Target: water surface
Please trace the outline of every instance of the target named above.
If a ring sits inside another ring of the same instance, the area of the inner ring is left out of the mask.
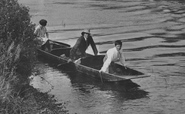
[[[151,74],[151,78],[132,80],[134,84],[141,85],[139,87],[132,89],[127,84],[119,86],[111,84],[102,84],[101,81],[97,81],[82,75],[58,69],[43,62],[38,63],[37,67],[41,73],[34,78],[33,85],[41,91],[55,96],[54,98],[60,103],[64,102],[70,114],[78,113],[79,114],[121,114],[125,113],[132,114],[185,114],[185,69],[184,71],[185,65],[185,23],[185,2],[181,0],[38,0],[17,0],[21,3],[30,7],[30,13],[32,16],[32,22],[38,24],[39,19],[44,18],[48,20],[48,24],[47,26],[51,39],[58,41],[69,43],[72,47],[80,35],[83,29],[90,28],[91,32],[100,52],[104,52],[113,46],[113,41],[118,39],[123,41],[123,50],[129,67],[139,70],[147,74]]]

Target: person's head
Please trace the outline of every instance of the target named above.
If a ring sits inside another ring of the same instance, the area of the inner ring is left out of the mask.
[[[121,40],[116,40],[114,44],[115,44],[115,46],[118,51],[122,48],[122,44]]]
[[[47,25],[47,21],[45,19],[41,19],[39,22],[40,25],[45,26]]]
[[[83,38],[88,38],[88,37],[90,34],[90,29],[86,29],[88,30],[84,30],[81,34],[83,36],[85,37]]]

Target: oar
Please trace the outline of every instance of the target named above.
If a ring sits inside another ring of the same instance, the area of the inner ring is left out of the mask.
[[[145,78],[150,77],[150,75],[141,75],[137,76],[124,76],[122,77],[128,80],[132,80],[134,79]]]
[[[61,66],[65,66],[65,65],[70,64],[70,62],[67,62],[59,64],[56,66],[61,68]],[[66,71],[64,70],[65,73],[70,72],[74,72],[72,70],[68,70]],[[63,68],[64,68],[65,67],[63,67]]]
[[[65,65],[66,65],[72,62],[72,60],[70,59],[68,60],[66,60],[68,61],[57,65],[57,67],[59,67]]]
[[[101,81],[103,84],[102,73],[102,72],[99,72]]]
[[[142,74],[144,75],[132,76],[133,75],[129,76],[123,76],[125,75],[121,76],[115,75],[113,74],[109,74],[115,77],[125,79],[123,80],[127,80],[130,79],[128,80],[133,79],[143,78],[150,77],[150,75],[146,74],[148,75]]]
[[[67,62],[59,64],[56,66],[58,67],[69,64],[70,63]]]

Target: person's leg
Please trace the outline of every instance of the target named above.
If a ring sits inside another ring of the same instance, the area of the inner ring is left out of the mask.
[[[42,46],[41,44],[41,49],[44,50],[45,50],[45,44],[43,44]]]
[[[114,66],[112,62],[109,66],[109,73],[114,74]]]
[[[48,40],[46,43],[46,47],[48,51],[51,51],[50,44]]]
[[[50,48],[50,52],[53,48],[53,44],[52,43],[48,41]]]

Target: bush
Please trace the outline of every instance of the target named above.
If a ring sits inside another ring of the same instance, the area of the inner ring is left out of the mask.
[[[35,49],[36,51],[37,44],[34,39],[33,30],[34,32],[35,25],[31,23],[30,19],[29,10],[27,7],[18,4],[17,0],[0,0],[0,16],[1,14],[0,21],[0,113],[5,114],[37,114],[35,113],[59,114],[59,113],[63,114],[68,112],[63,109],[66,108],[58,105],[54,104],[55,101],[47,94],[40,93],[33,88],[29,86],[28,77],[32,72],[34,66],[34,62],[36,59],[36,54]]]
[[[35,52],[37,45],[35,41],[33,32],[35,27],[35,25],[31,23],[30,19],[29,10],[28,8],[19,4],[17,0],[0,0],[0,16],[1,14],[0,21],[0,113],[7,114],[29,114],[44,113],[53,114],[66,113],[66,111],[61,109],[61,104],[59,108],[58,105],[54,104],[55,101],[50,98],[49,95],[37,92],[34,88],[30,87],[28,81],[28,77],[32,72],[34,65],[34,61],[36,61],[36,52]]]
[[[0,40],[1,48],[0,52],[1,58],[1,63],[7,63],[7,65],[4,65],[8,68],[5,70],[11,70],[9,71],[15,70],[11,67],[19,66],[17,70],[19,74],[20,73],[24,70],[31,69],[31,64],[30,67],[26,67],[22,67],[20,68],[21,65],[26,65],[22,63],[28,63],[26,64],[33,63],[32,62],[35,57],[35,47],[33,31],[35,25],[30,22],[29,8],[28,10],[28,8],[18,4],[17,0],[1,0],[0,3],[0,16],[1,14],[0,23]],[[25,68],[27,69],[23,69],[21,68]]]
[[[22,113],[24,104],[24,99],[20,97],[24,90],[24,86],[28,84],[26,81],[29,75],[31,74],[34,63],[36,56],[34,38],[33,32],[34,28],[35,25],[31,23],[30,19],[29,10],[28,8],[19,4],[18,4],[17,0],[0,0],[0,16],[1,14],[0,21],[0,107],[0,112],[6,113],[9,114],[15,114]]]

